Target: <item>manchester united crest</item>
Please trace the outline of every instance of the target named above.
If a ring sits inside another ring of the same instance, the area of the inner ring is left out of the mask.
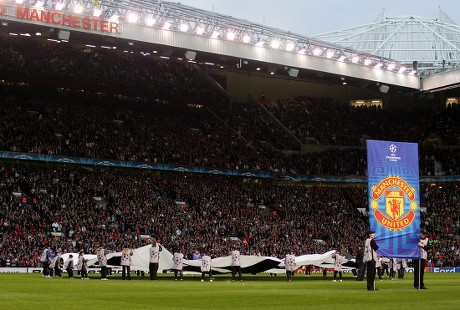
[[[403,230],[411,224],[415,217],[414,211],[416,210],[418,206],[415,200],[415,189],[398,176],[389,176],[382,180],[379,184],[372,187],[372,196],[371,207],[374,211],[375,218],[379,224],[387,228],[387,229],[396,231]],[[385,213],[382,212],[383,208]]]
[[[395,220],[400,218],[404,213],[404,195],[403,191],[399,190],[387,190],[385,193],[385,197],[386,213],[391,219]]]

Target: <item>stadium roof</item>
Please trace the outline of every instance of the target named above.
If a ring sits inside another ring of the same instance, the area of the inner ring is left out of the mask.
[[[36,29],[37,33],[49,33],[49,39],[67,41],[70,35],[73,43],[80,36],[82,42],[86,40],[96,41],[99,36],[106,42],[100,46],[116,48],[116,43],[133,45],[133,41],[154,45],[153,54],[164,50],[166,56],[190,51],[201,61],[218,65],[244,67],[255,62],[254,70],[259,70],[260,64],[265,64],[270,73],[282,71],[287,76],[302,79],[316,74],[336,79],[345,77],[358,80],[363,80],[410,89],[426,90],[459,84],[460,69],[444,72],[449,74],[430,79],[438,75],[425,76],[423,81],[416,70],[412,70],[412,61],[417,60],[419,68],[433,74],[457,68],[459,60],[459,27],[444,14],[442,19],[450,25],[429,31],[439,21],[410,16],[396,28],[392,27],[396,22],[379,15],[381,21],[351,29],[362,29],[355,34],[345,30],[334,33],[336,40],[327,42],[325,34],[314,38],[217,13],[203,10],[168,1],[151,0],[0,0],[1,30],[28,35],[35,33],[31,26],[48,27],[48,31]],[[396,51],[412,50],[430,52],[435,48],[440,51],[434,56],[401,56]],[[397,46],[389,42],[405,29],[406,37],[398,36]],[[422,31],[411,26],[414,20],[425,27]],[[415,44],[432,43],[424,50]],[[346,38],[362,43],[353,45]],[[368,34],[362,40],[358,40],[361,34]],[[343,32],[348,34],[343,37],[336,37]],[[435,37],[432,42],[428,35]],[[412,46],[403,48],[403,44]],[[409,62],[402,65],[401,61]]]
[[[327,33],[316,35],[315,38],[338,44],[367,53],[397,60],[403,65],[413,67],[415,60],[418,68],[419,75],[428,75],[458,68],[460,64],[460,27],[440,9],[438,19],[413,16],[385,17],[383,12],[371,23]]]
[[[289,52],[326,57],[330,59],[351,62],[353,57],[358,54],[365,58],[372,59],[373,63],[392,63],[392,59],[356,51],[350,48],[302,35],[214,12],[207,11],[173,2],[156,0],[29,0],[5,0],[6,3],[20,3],[24,6],[48,10],[56,10],[59,3],[59,11],[66,13],[76,12],[80,15],[121,22],[186,33],[195,34],[201,31],[200,35],[211,38],[243,43],[260,47],[267,47]]]

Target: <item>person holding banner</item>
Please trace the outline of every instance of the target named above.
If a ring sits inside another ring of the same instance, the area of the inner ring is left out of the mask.
[[[179,274],[181,282],[183,279],[183,261],[184,255],[181,251],[179,247],[178,247],[175,252],[173,256],[173,262],[174,278],[177,282],[178,277],[178,273]]]
[[[158,244],[157,243],[155,239],[152,239],[152,244],[149,250],[149,266],[150,280],[155,281],[156,281],[157,277],[157,274],[159,267],[160,252],[162,251],[162,247]]]
[[[240,259],[240,252],[238,248],[235,248],[231,253],[232,261],[231,265],[232,269],[232,282],[236,281],[235,280],[236,275],[238,272],[240,282],[242,282],[241,262]]]
[[[99,265],[101,269],[101,280],[108,280],[107,275],[107,259],[106,255],[110,252],[109,251],[101,247],[100,246],[97,250],[97,257]]]
[[[66,261],[64,265],[64,267],[68,274],[69,279],[73,279],[73,275],[74,265],[73,256],[74,255],[70,254],[68,259]]]
[[[424,272],[426,267],[427,259],[427,252],[429,248],[429,244],[427,234],[427,232],[423,230],[421,232],[420,242],[419,240],[418,245],[420,249],[420,259],[415,259],[414,262],[414,288],[419,289],[427,289],[424,285]]]
[[[39,259],[42,263],[43,269],[43,277],[45,277],[49,278],[50,276],[50,270],[49,266],[51,261],[54,257],[54,256],[50,248],[48,247],[46,247],[43,251]]]
[[[332,258],[334,258],[334,271],[332,283],[337,281],[337,274],[339,274],[339,281],[342,282],[342,265],[344,257],[345,256],[342,256],[340,251],[336,251],[336,253],[332,255]]]
[[[293,251],[289,251],[286,256],[285,259],[285,267],[287,278],[287,282],[291,282],[291,280],[293,273],[294,273],[296,264],[295,259],[295,255],[293,255]]]
[[[201,278],[201,282],[203,282],[205,277],[205,273],[209,275],[210,282],[212,282],[213,281],[212,276],[211,258],[209,255],[205,254],[202,257],[201,271],[202,275]]]
[[[55,277],[62,277],[61,269],[62,269],[64,262],[63,258],[61,257],[61,253],[62,252],[58,251],[56,253],[54,269],[55,275]]]
[[[373,291],[377,290],[375,287],[375,283],[376,265],[377,259],[378,261],[376,250],[377,252],[378,246],[374,240],[375,232],[373,231],[368,231],[368,238],[365,243],[364,256],[363,260],[367,266],[367,291]]]
[[[53,277],[55,269],[56,263],[58,259],[57,252],[53,257],[51,261],[50,262],[49,267],[49,271],[50,277]]]
[[[126,278],[129,282],[131,279],[130,271],[131,261],[132,261],[131,256],[133,256],[134,253],[132,249],[128,248],[123,248],[122,253],[121,259],[122,273],[122,280],[126,280]]]
[[[87,261],[88,261],[84,256],[84,251],[82,250],[80,250],[78,258],[77,269],[79,271],[81,279],[90,279],[88,278],[87,265]]]

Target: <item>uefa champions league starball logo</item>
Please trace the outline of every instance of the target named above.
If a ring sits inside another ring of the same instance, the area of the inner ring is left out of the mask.
[[[394,153],[398,150],[397,149],[396,145],[392,144],[391,144],[389,148],[389,150],[393,153]]]
[[[389,151],[392,153],[389,155],[385,156],[386,159],[392,162],[396,162],[400,160],[401,160],[401,158],[400,156],[396,156],[397,148],[398,147],[394,144],[391,144],[389,147]]]

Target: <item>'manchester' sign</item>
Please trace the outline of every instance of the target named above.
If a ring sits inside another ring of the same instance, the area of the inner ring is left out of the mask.
[[[119,23],[96,18],[84,17],[77,15],[69,15],[62,12],[54,11],[45,11],[41,9],[22,7],[18,6],[16,10],[16,17],[19,19],[34,21],[52,24],[58,26],[65,26],[87,30],[91,30],[106,33],[110,33],[119,34]]]

